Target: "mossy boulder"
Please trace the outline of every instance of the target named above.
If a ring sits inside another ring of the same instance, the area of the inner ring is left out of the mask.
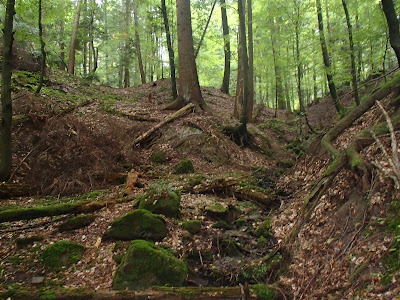
[[[219,219],[226,217],[228,213],[228,208],[224,206],[218,202],[213,202],[205,207],[205,209],[204,209],[206,214],[212,217]]]
[[[96,218],[92,215],[81,215],[70,219],[63,223],[58,226],[58,231],[61,232],[70,231],[85,227],[91,224],[95,219]]]
[[[166,226],[166,223],[163,217],[154,214],[147,210],[143,209],[138,209],[128,213],[118,218],[112,223],[110,227],[105,234],[105,238],[120,240],[148,239],[151,240],[161,240],[168,234],[168,230]]]
[[[76,263],[81,259],[85,251],[86,250],[84,246],[75,242],[67,241],[60,241],[46,247],[40,255],[40,260],[47,266],[54,269],[58,269],[62,267],[67,267]]]
[[[181,225],[183,229],[187,230],[188,232],[192,234],[196,234],[200,232],[201,230],[201,221],[199,220],[190,220],[186,221],[183,221]]]
[[[194,167],[192,162],[191,161],[191,160],[184,158],[186,159],[182,159],[179,163],[175,165],[174,172],[174,174],[185,174],[194,173]]]
[[[165,152],[161,151],[155,151],[151,154],[150,159],[150,161],[156,164],[162,164],[166,162],[166,156]]]
[[[145,209],[157,214],[161,214],[170,217],[177,217],[180,212],[180,202],[181,198],[172,188],[167,185],[160,185],[151,187],[148,192],[140,197],[141,198],[139,206],[140,209]]]
[[[153,286],[181,286],[183,283],[188,272],[188,269],[185,263],[179,260],[166,250],[156,246],[153,243],[142,240],[136,240],[131,242],[124,257],[115,274],[113,282],[113,288],[117,290],[123,290],[127,289],[132,290],[144,289]]]

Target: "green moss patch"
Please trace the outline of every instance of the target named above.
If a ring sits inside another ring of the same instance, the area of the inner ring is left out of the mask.
[[[15,242],[17,247],[18,248],[22,248],[35,243],[36,242],[44,241],[42,240],[45,239],[41,236],[31,236],[29,237],[21,238],[17,238]]]
[[[141,200],[139,206],[140,209],[145,209],[158,214],[162,214],[169,217],[177,217],[180,212],[180,202],[181,198],[170,186],[166,185],[153,185],[146,194],[140,196]]]
[[[166,156],[165,152],[159,151],[154,151],[150,157],[150,161],[156,164],[162,164],[166,162]]]
[[[191,160],[184,158],[186,159],[182,159],[177,165],[176,164],[174,170],[174,174],[185,174],[194,173],[194,167],[192,162],[191,161]]]
[[[160,216],[154,214],[147,210],[143,209],[138,209],[127,214],[121,217],[116,219],[111,225],[109,229],[105,234],[105,238],[110,238],[118,240],[131,240],[138,239],[161,240],[167,235],[168,231],[165,220]]]
[[[256,295],[258,299],[263,300],[274,300],[278,293],[277,292],[277,291],[263,284],[256,284],[251,287],[251,289]]]
[[[60,241],[46,247],[43,251],[40,256],[41,261],[47,266],[54,269],[58,269],[65,266],[66,267],[76,263],[81,259],[85,251],[85,247],[80,244],[74,242],[68,241]]]
[[[82,215],[72,218],[61,224],[58,227],[59,232],[71,231],[74,230],[85,227],[91,224],[95,219],[95,217],[91,215]]]
[[[213,217],[218,218],[222,218],[226,216],[228,212],[228,209],[221,204],[217,202],[215,202],[211,204],[206,206],[205,209],[205,213],[210,216]]]
[[[153,286],[181,286],[183,283],[188,272],[188,269],[185,263],[176,258],[166,250],[156,246],[149,242],[142,240],[136,240],[131,242],[124,257],[115,274],[113,284],[113,288],[119,290],[129,289],[134,290],[142,289]]]
[[[267,217],[257,228],[255,231],[255,234],[259,237],[264,237],[266,238],[270,236],[271,230],[271,222],[270,218]]]
[[[201,230],[201,221],[199,220],[190,220],[182,222],[182,228],[188,231],[189,233],[194,234],[199,233]]]

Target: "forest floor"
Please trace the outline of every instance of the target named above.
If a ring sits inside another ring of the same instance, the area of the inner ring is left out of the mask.
[[[86,203],[104,203],[99,209],[90,212],[95,220],[84,228],[60,232],[59,226],[74,215],[68,214],[13,221],[0,221],[0,295],[12,295],[18,290],[46,291],[56,287],[70,289],[111,290],[117,265],[116,256],[128,246],[128,242],[116,242],[102,237],[113,220],[131,211],[137,204],[137,197],[160,185],[170,186],[181,193],[181,212],[179,218],[167,218],[168,236],[156,244],[172,251],[177,257],[186,261],[191,271],[185,282],[186,286],[216,287],[263,283],[276,284],[277,298],[296,299],[394,299],[400,291],[398,263],[386,264],[398,236],[389,231],[389,211],[394,210],[392,200],[399,196],[392,181],[378,172],[373,173],[371,190],[365,191],[360,187],[360,180],[351,170],[343,169],[322,197],[310,219],[301,229],[295,244],[291,245],[291,257],[283,273],[278,269],[282,256],[278,253],[271,262],[264,260],[273,250],[279,248],[296,221],[305,200],[330,163],[330,157],[319,148],[319,135],[312,135],[301,116],[274,110],[260,106],[255,107],[254,121],[248,128],[255,138],[255,144],[251,149],[238,146],[223,133],[223,128],[238,124],[232,116],[234,99],[211,87],[202,87],[202,93],[212,113],[195,114],[191,111],[167,124],[137,145],[132,141],[173,113],[163,109],[171,100],[169,80],[161,80],[125,89],[97,86],[60,72],[53,72],[39,96],[32,91],[38,78],[27,72],[16,72],[13,77],[14,93],[13,159],[14,167],[12,182],[27,184],[31,187],[30,196],[12,197],[2,196],[0,203],[0,216],[11,209],[45,207],[59,204]],[[55,271],[41,264],[40,254],[46,246],[60,240],[76,241],[87,248],[81,260],[75,265]],[[307,109],[309,121],[316,130],[325,131],[336,121],[336,112],[331,102],[324,99]],[[344,149],[356,133],[381,119],[380,111],[375,106],[334,141],[337,149]],[[377,160],[386,167],[385,159],[375,142],[361,153],[368,162]],[[175,166],[184,158],[192,160],[195,172],[188,174],[174,174]],[[201,232],[191,235],[180,224],[188,220],[201,220]],[[209,207],[221,204],[226,214],[217,216]],[[345,94],[342,99],[346,107],[352,106],[351,97]],[[384,136],[381,141],[390,146],[390,137]],[[267,232],[259,233],[264,226]],[[382,102],[387,105],[390,97]]]

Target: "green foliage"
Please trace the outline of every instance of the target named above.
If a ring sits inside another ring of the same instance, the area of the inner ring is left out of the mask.
[[[270,236],[271,232],[271,219],[268,217],[265,218],[265,219],[258,227],[255,231],[255,234],[259,237],[263,237],[267,238]]]
[[[92,215],[82,215],[72,218],[61,224],[58,227],[59,232],[70,231],[85,227],[91,224],[95,219],[96,218]]]
[[[48,267],[55,269],[59,269],[62,267],[66,267],[76,263],[80,260],[86,250],[85,247],[77,243],[69,241],[59,241],[46,247],[43,251],[40,256],[40,260]]]
[[[252,286],[251,288],[260,300],[273,300],[278,294],[276,290],[270,288],[264,284],[260,283]]]
[[[113,284],[113,288],[119,290],[127,289],[134,290],[141,289],[153,286],[178,286],[182,285],[188,272],[188,269],[185,263],[172,256],[168,251],[156,246],[149,242],[142,240],[136,240],[131,242],[123,259],[115,274]]]
[[[174,168],[174,174],[183,174],[194,173],[194,169],[193,164],[190,159],[184,158],[186,159],[182,159]]]

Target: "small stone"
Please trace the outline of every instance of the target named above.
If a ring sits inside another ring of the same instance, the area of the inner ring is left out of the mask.
[[[33,284],[39,284],[43,282],[45,278],[44,276],[33,276],[31,282]]]

